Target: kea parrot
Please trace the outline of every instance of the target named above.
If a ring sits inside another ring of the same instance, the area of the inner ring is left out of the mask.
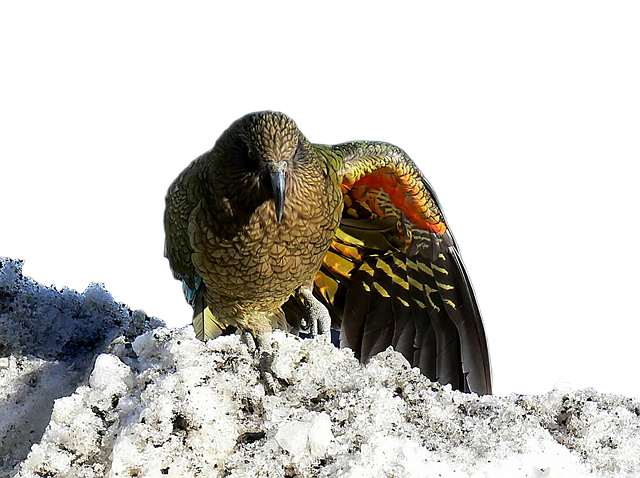
[[[269,348],[267,339],[274,328],[326,338],[332,328],[339,331],[339,346],[351,348],[362,362],[391,346],[429,378],[459,390],[489,395],[492,386],[488,348],[479,308],[457,245],[432,186],[404,150],[385,142],[355,141],[334,145],[312,144],[286,114],[266,111],[248,114],[231,124],[211,149],[197,158],[178,176],[168,189],[164,222],[166,235],[165,252],[175,279],[182,280],[184,295],[194,310],[193,324],[197,337],[203,340],[239,331],[253,343],[252,350]],[[268,369],[270,353],[262,356],[261,369]]]

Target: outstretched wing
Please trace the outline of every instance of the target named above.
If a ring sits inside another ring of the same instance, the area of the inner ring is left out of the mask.
[[[484,329],[474,293],[456,244],[443,215],[435,193],[418,168],[402,150],[387,143],[355,142],[334,146],[335,153],[345,158],[343,188],[345,204],[341,224],[322,266],[315,279],[315,293],[328,307],[336,325],[340,324],[340,345],[351,347],[362,361],[392,345],[432,380],[450,384],[456,389],[484,394],[491,393],[490,365]]]

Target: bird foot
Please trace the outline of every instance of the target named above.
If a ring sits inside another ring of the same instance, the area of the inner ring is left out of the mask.
[[[271,333],[267,332],[256,336],[245,330],[242,334],[242,339],[249,351],[258,361],[259,371],[264,384],[266,393],[272,395],[277,395],[279,390],[276,379],[272,370],[272,366],[274,359],[275,352],[271,344]]]
[[[254,354],[257,349],[257,346],[256,341],[254,337],[251,333],[247,331],[243,331],[241,337],[242,342],[247,346],[249,353]]]
[[[330,328],[331,330],[331,318],[327,309],[313,294],[311,288],[304,286],[299,288],[297,292],[304,299],[304,303],[307,315],[310,321],[310,335],[325,343],[329,343],[331,339]]]

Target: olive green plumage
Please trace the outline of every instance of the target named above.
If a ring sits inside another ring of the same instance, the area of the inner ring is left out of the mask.
[[[258,335],[273,328],[273,314],[288,298],[293,291],[306,283],[311,284],[338,226],[342,207],[342,196],[337,170],[340,164],[327,162],[297,129],[294,122],[284,115],[263,113],[244,117],[232,125],[221,137],[212,150],[195,160],[176,180],[169,189],[165,219],[167,256],[176,277],[185,280],[189,288],[196,289],[196,277],[202,278],[204,299],[213,316],[225,325],[233,325]],[[281,166],[286,170],[286,199],[281,220],[277,219],[272,197],[271,171]]]
[[[330,319],[318,300],[328,308],[333,327],[341,329],[341,344],[352,347],[362,360],[392,344],[432,379],[452,384],[456,388],[490,394],[491,384],[488,353],[481,318],[466,272],[433,190],[419,170],[402,150],[386,143],[354,142],[331,146],[310,143],[288,116],[273,112],[251,113],[232,124],[211,149],[191,163],[170,186],[166,200],[165,225],[166,237],[165,252],[176,279],[182,280],[186,298],[194,306],[194,327],[201,340],[240,329],[259,337],[277,327],[297,331],[303,318],[325,323]]]

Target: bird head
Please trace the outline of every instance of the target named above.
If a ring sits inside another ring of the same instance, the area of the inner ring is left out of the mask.
[[[224,163],[225,172],[234,178],[235,186],[245,187],[253,190],[258,189],[265,195],[265,199],[273,199],[276,217],[280,223],[284,212],[288,179],[294,163],[300,155],[300,146],[304,139],[293,120],[282,113],[266,111],[249,114],[234,122],[222,136],[214,148],[221,150],[217,158]]]

